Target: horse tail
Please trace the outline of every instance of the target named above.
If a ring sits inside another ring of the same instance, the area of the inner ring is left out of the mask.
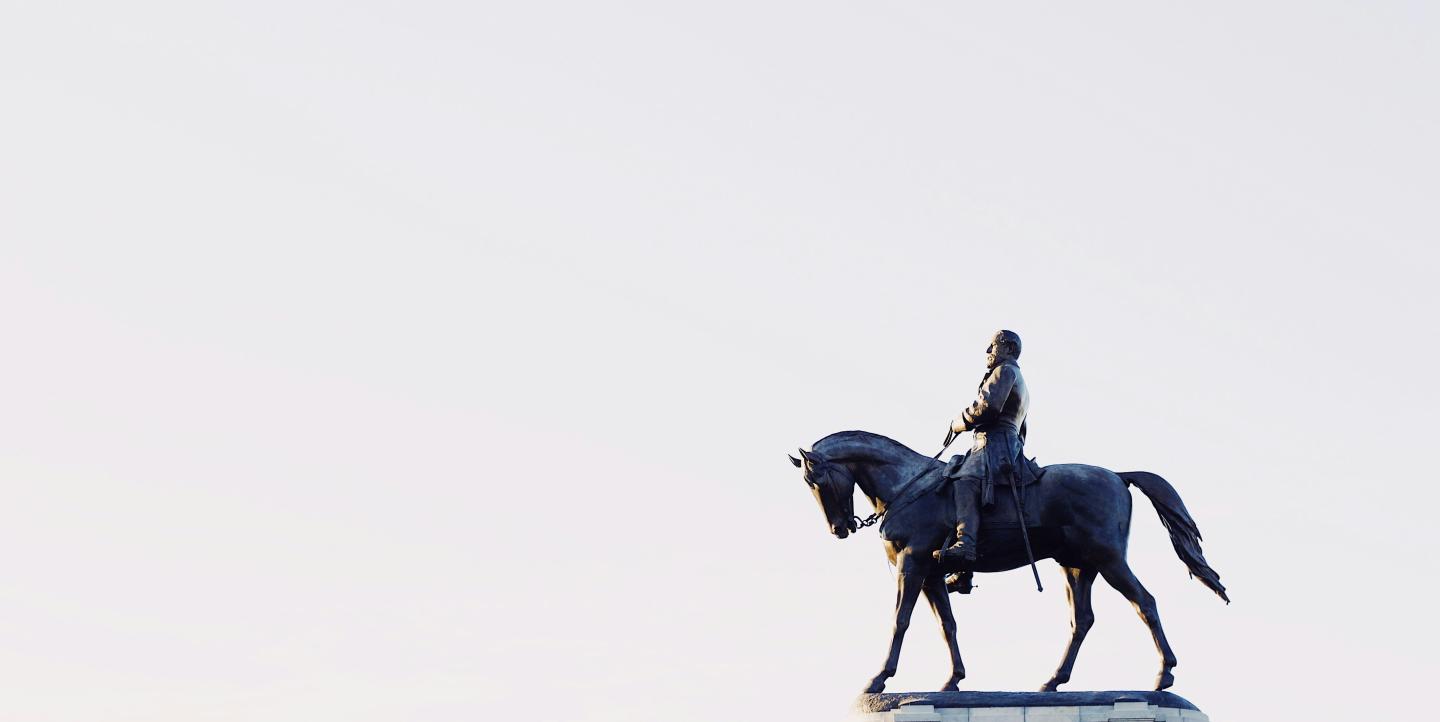
[[[1201,536],[1197,526],[1174,487],[1161,476],[1148,472],[1138,471],[1118,473],[1125,482],[1138,488],[1150,499],[1170,537],[1177,554],[1187,567],[1192,577],[1196,577],[1207,587],[1228,603],[1229,599],[1217,573],[1210,567],[1204,557],[1200,546]]]

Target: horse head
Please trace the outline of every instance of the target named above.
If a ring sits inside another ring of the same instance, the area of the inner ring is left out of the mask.
[[[843,540],[859,527],[859,519],[855,516],[853,495],[855,482],[848,469],[841,464],[830,461],[818,452],[800,449],[801,458],[789,457],[792,463],[803,470],[803,477],[820,506],[832,534]]]

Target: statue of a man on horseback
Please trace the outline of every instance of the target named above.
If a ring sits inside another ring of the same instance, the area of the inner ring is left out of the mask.
[[[952,423],[946,446],[958,435],[967,431],[974,431],[972,449],[958,464],[958,469],[947,470],[947,476],[952,477],[952,494],[958,519],[955,531],[955,542],[949,548],[935,552],[935,558],[948,565],[961,566],[976,560],[981,506],[993,504],[995,482],[1011,479],[1021,468],[1026,430],[1025,420],[1029,405],[1029,393],[1018,363],[1021,347],[1020,337],[1014,331],[1002,330],[995,333],[987,350],[987,369],[978,388],[977,397]]]
[[[890,438],[862,431],[844,431],[826,436],[789,461],[802,470],[804,482],[819,504],[828,530],[839,539],[878,522],[886,553],[896,569],[897,598],[890,646],[882,668],[865,690],[877,694],[896,672],[902,642],[918,599],[923,593],[940,622],[951,659],[951,673],[941,690],[955,690],[965,674],[947,589],[968,592],[970,574],[1003,572],[1052,558],[1062,569],[1071,608],[1071,638],[1058,669],[1040,689],[1051,692],[1069,680],[1081,645],[1093,623],[1090,588],[1099,577],[1129,600],[1150,632],[1162,662],[1154,689],[1170,688],[1177,661],[1163,631],[1154,597],[1141,585],[1126,561],[1132,507],[1131,488],[1137,489],[1153,505],[1177,555],[1191,575],[1228,603],[1227,591],[1201,551],[1199,529],[1176,490],[1164,477],[1145,471],[1118,472],[1087,464],[1054,464],[1040,469],[1022,455],[1029,395],[1018,365],[1020,338],[1011,331],[999,331],[988,348],[988,368],[974,401],[952,425],[946,444],[963,431],[976,432],[970,453],[945,465],[935,456],[919,453]],[[984,555],[978,554],[980,509],[993,501]],[[855,513],[853,498],[858,490],[876,511],[864,520]],[[954,505],[935,493],[947,478],[953,486]],[[1007,484],[1010,492],[996,501],[993,486]],[[953,586],[945,577],[947,571],[962,572]]]

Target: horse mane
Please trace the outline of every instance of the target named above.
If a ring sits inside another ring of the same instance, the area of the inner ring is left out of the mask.
[[[848,455],[853,455],[856,450],[878,452],[878,456],[889,457],[910,455],[915,456],[924,456],[899,442],[882,435],[860,430],[850,430],[833,433],[812,444],[813,450],[827,456],[834,452],[838,453],[841,449]]]

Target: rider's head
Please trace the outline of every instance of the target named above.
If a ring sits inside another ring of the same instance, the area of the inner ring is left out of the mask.
[[[994,334],[987,349],[987,365],[992,368],[1004,360],[1017,360],[1021,352],[1021,342],[1019,336],[1015,332],[1007,330],[1000,330]]]

